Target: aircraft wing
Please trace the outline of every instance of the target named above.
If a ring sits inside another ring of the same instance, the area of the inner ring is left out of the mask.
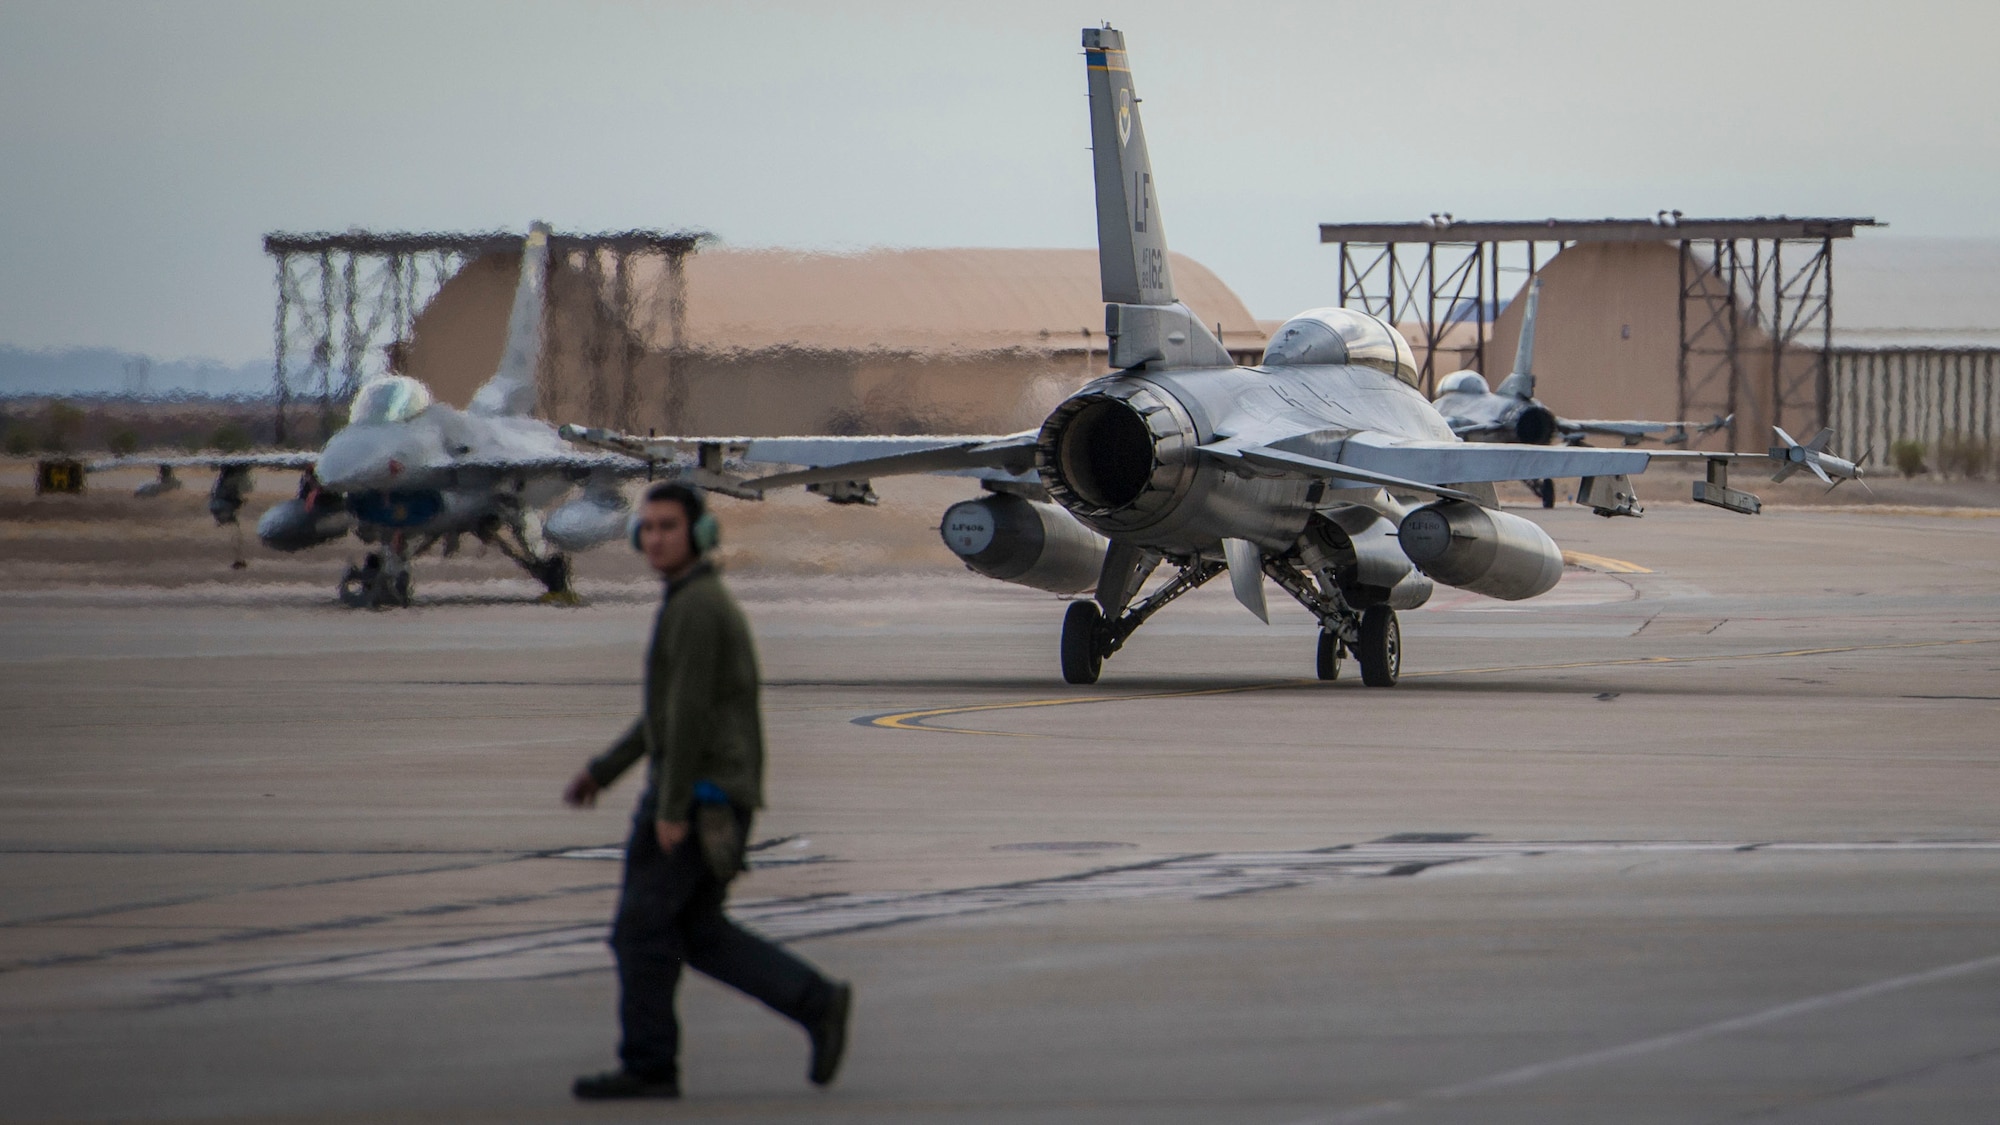
[[[794,486],[864,481],[881,476],[924,474],[960,474],[1016,480],[1033,479],[1036,435],[1032,430],[1011,435],[736,437],[637,437],[612,431],[567,425],[559,431],[569,440],[653,462],[685,463],[692,448],[696,465],[730,484],[753,493]],[[734,469],[754,465],[799,466],[794,470],[755,476],[724,478],[718,474],[725,464]]]
[[[1232,457],[1317,477],[1337,477],[1359,482],[1464,497],[1448,490],[1449,485],[1561,477],[1610,476],[1643,473],[1649,451],[1453,441],[1393,441],[1363,433],[1347,435],[1309,435],[1262,444],[1225,441],[1202,446],[1203,451],[1227,460]]]
[[[868,438],[828,439],[759,439],[751,442],[741,459],[746,462],[805,466],[797,470],[753,478],[749,483],[760,491],[797,485],[866,480],[878,476],[942,473],[961,473],[1021,478],[1033,474],[1036,438],[1033,432],[996,438],[974,437],[923,440]]]
[[[650,462],[627,455],[612,453],[551,453],[518,457],[464,458],[453,462],[452,468],[459,470],[485,471],[495,473],[540,476],[609,472],[617,476],[643,476],[654,469]]]
[[[1661,440],[1670,445],[1683,445],[1692,437],[1702,437],[1726,427],[1733,415],[1704,423],[1692,423],[1680,421],[1570,419],[1558,418],[1559,429],[1567,440],[1579,440],[1586,435],[1615,436],[1628,445],[1634,445],[1650,437],[1665,435]]]
[[[1455,435],[1469,440],[1484,434],[1503,433],[1511,432],[1513,428],[1511,422],[1483,421],[1450,416],[1446,420]]]
[[[1426,492],[1449,498],[1476,501],[1476,497],[1440,484],[1420,481],[1264,445],[1222,441],[1199,447],[1201,451],[1226,464],[1246,467],[1257,475],[1289,476]]]
[[[137,467],[158,468],[204,468],[217,469],[242,468],[284,470],[308,470],[317,464],[317,452],[298,451],[273,453],[193,455],[178,457],[118,457],[89,463],[85,467],[89,473],[112,469]]]

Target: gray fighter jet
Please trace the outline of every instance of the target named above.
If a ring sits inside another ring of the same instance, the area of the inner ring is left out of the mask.
[[[1728,467],[1758,455],[1464,442],[1420,391],[1411,347],[1389,324],[1349,309],[1320,307],[1285,322],[1257,366],[1237,367],[1198,315],[1176,300],[1156,190],[1122,36],[1110,27],[1083,31],[1091,112],[1101,273],[1112,373],[1085,386],[1059,405],[1037,431],[1005,436],[813,438],[647,438],[565,426],[573,440],[646,458],[667,459],[697,448],[702,482],[722,481],[738,496],[806,484],[841,502],[867,502],[870,478],[901,473],[959,473],[980,476],[990,494],[948,508],[940,525],[945,542],[970,568],[995,578],[1059,592],[1095,591],[1068,608],[1059,648],[1064,679],[1087,684],[1142,623],[1180,596],[1227,570],[1238,601],[1263,618],[1268,578],[1319,620],[1318,667],[1321,678],[1337,677],[1344,653],[1355,655],[1367,685],[1394,685],[1403,658],[1397,612],[1423,604],[1437,582],[1513,601],[1554,588],[1563,571],[1561,552],[1539,525],[1496,508],[1493,481],[1583,477],[1579,500],[1605,515],[1639,515],[1628,479],[1659,458],[1705,459],[1710,479],[1695,484],[1695,499],[1741,512],[1758,511],[1758,498],[1727,486]],[[1859,476],[1856,466],[1827,454],[1823,435],[1803,445],[1787,440],[1769,454],[1782,472],[1808,469],[1831,481]],[[804,466],[744,480],[726,473],[732,456],[739,463]],[[1147,593],[1144,584],[1163,565],[1172,573]]]
[[[1549,444],[1559,440],[1566,444],[1579,444],[1591,436],[1614,437],[1631,446],[1653,437],[1669,445],[1685,445],[1691,437],[1705,436],[1727,426],[1729,419],[1720,417],[1706,423],[1631,420],[1575,420],[1561,418],[1535,398],[1535,377],[1531,368],[1542,279],[1536,276],[1529,291],[1513,370],[1495,391],[1478,371],[1466,369],[1447,374],[1439,382],[1433,403],[1456,434],[1465,440]]]
[[[435,401],[420,380],[394,373],[363,383],[349,406],[349,421],[317,454],[306,452],[155,459],[123,458],[92,464],[90,470],[135,465],[158,466],[160,478],[138,490],[148,496],[179,487],[177,468],[209,468],[218,472],[208,506],[218,524],[235,524],[257,468],[301,471],[298,496],[269,508],[257,525],[258,539],[274,550],[295,551],[354,535],[373,548],[339,580],[338,595],[348,605],[374,607],[410,604],[410,562],[435,547],[450,555],[466,534],[499,550],[546,586],[548,601],[575,602],[567,554],[622,536],[629,505],[619,485],[649,471],[646,462],[613,454],[580,453],[561,439],[551,425],[530,416],[536,400],[536,369],[540,359],[549,230],[537,223],[528,234],[501,363],[464,411]],[[581,487],[581,495],[543,514],[544,510]]]
[[[1617,437],[1625,445],[1636,445],[1650,438],[1658,438],[1663,444],[1685,446],[1691,437],[1705,436],[1726,427],[1731,419],[1722,416],[1703,424],[1637,420],[1574,420],[1561,418],[1536,398],[1532,361],[1542,280],[1538,275],[1529,289],[1513,371],[1495,392],[1479,372],[1467,369],[1448,374],[1438,382],[1433,403],[1455,434],[1468,441],[1515,442],[1542,445],[1560,440],[1567,445],[1580,445],[1590,437]],[[1552,480],[1524,481],[1540,497],[1544,507],[1553,507],[1556,493]]]

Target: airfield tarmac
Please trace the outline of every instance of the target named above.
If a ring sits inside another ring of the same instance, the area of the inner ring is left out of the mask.
[[[211,528],[191,563],[136,536],[123,584],[115,557],[16,567],[0,589],[0,1119],[615,1120],[1054,1122],[1991,1122],[2000,1098],[2000,513],[1975,509],[1774,510],[1757,519],[1656,502],[1642,521],[1531,511],[1581,563],[1550,596],[1514,607],[1446,590],[1405,620],[1405,682],[1393,691],[1311,681],[1312,622],[1273,596],[1273,625],[1257,623],[1216,582],[1155,618],[1087,689],[1062,685],[1054,661],[1061,601],[969,575],[919,550],[942,505],[922,490],[877,512],[723,508],[738,561],[731,579],[761,639],[771,755],[758,867],[734,889],[737,915],[858,985],[852,1052],[834,1089],[807,1087],[803,1036],[753,1004],[696,977],[683,990],[685,1099],[676,1105],[576,1106],[568,1079],[612,1063],[614,989],[603,944],[632,782],[587,814],[560,807],[560,785],[632,715],[653,590],[628,552],[585,556],[582,610],[527,604],[535,589],[488,559],[420,571],[417,610],[369,614],[332,605],[333,553],[228,571]],[[922,516],[902,555],[871,553],[866,528]],[[813,519],[815,564],[783,566],[788,538]]]

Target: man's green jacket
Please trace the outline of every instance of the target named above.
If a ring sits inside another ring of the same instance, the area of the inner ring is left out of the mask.
[[[686,821],[698,781],[708,781],[725,792],[734,806],[757,809],[762,803],[763,742],[759,704],[759,675],[752,637],[745,618],[710,564],[702,562],[688,575],[668,587],[657,616],[647,662],[643,713],[620,740],[588,764],[588,771],[601,788],[611,784],[641,756],[648,758],[650,781],[658,790],[657,816],[667,822]]]

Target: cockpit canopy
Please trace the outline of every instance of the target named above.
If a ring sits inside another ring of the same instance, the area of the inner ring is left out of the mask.
[[[1388,373],[1414,388],[1417,384],[1417,370],[1412,350],[1401,334],[1379,319],[1351,309],[1330,307],[1310,310],[1290,319],[1273,336],[1262,359],[1263,366],[1350,365],[1370,367]]]
[[[1438,398],[1450,394],[1470,394],[1485,395],[1491,393],[1490,386],[1479,372],[1471,370],[1461,370],[1447,376],[1438,383],[1437,390]]]
[[[406,421],[423,412],[432,402],[431,394],[423,383],[411,377],[399,375],[386,375],[367,381],[357,391],[349,407],[349,423],[394,423]]]

